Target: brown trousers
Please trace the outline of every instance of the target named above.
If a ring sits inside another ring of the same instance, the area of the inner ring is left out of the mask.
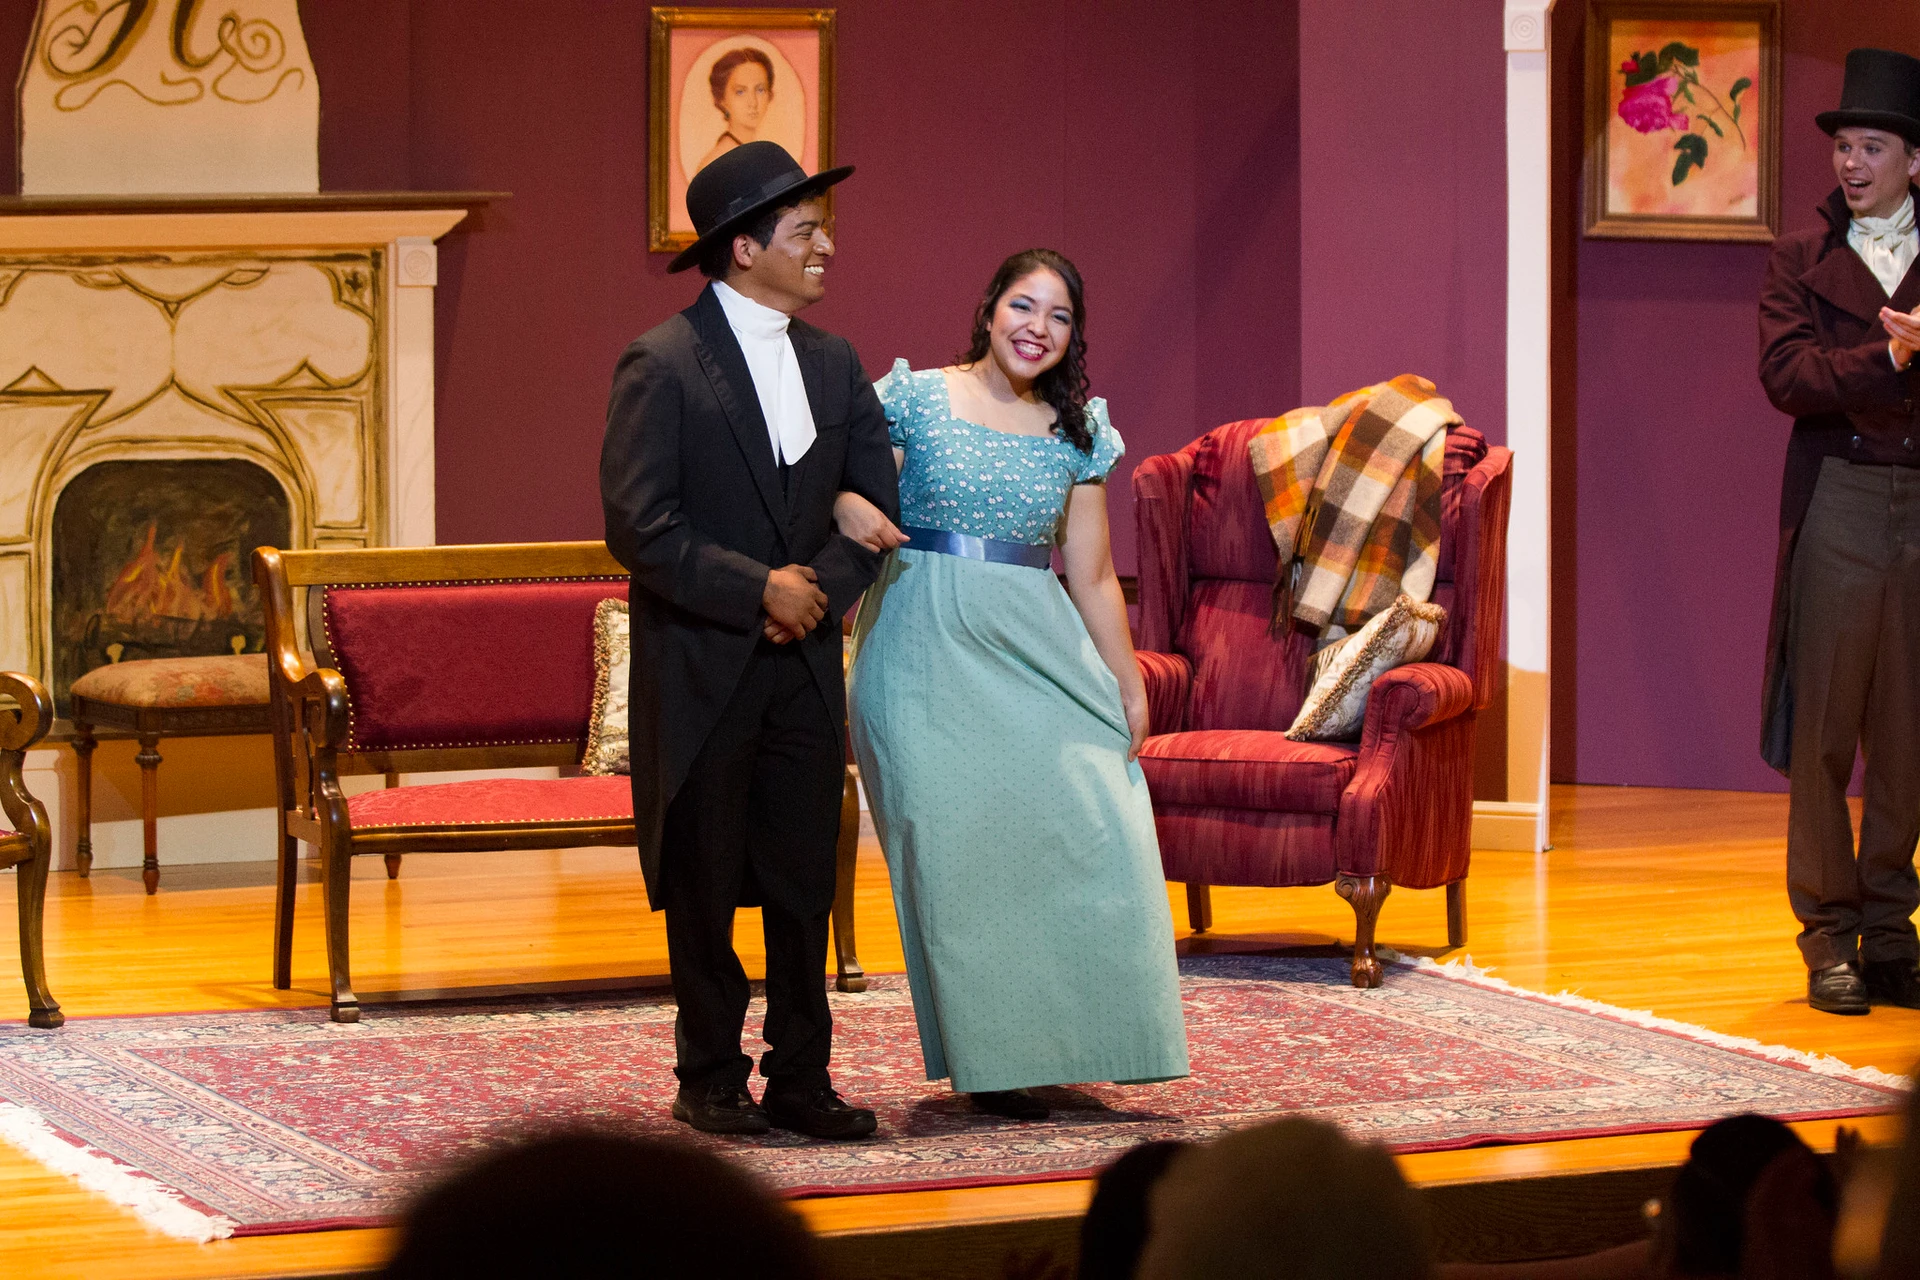
[[[1920,468],[1864,465],[1827,458],[1793,551],[1788,645],[1793,685],[1793,722],[1787,867],[1790,904],[1803,927],[1798,942],[1810,970],[1850,961],[1912,960],[1920,955],[1913,917],[1920,900],[1913,856],[1920,836]],[[1865,758],[1864,804],[1857,855],[1846,797],[1857,748]]]

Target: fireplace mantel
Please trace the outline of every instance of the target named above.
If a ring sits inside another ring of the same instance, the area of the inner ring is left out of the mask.
[[[429,545],[434,541],[434,288],[437,283],[437,239],[502,194],[469,192],[376,192],[246,196],[0,197],[0,668],[28,670],[47,680],[51,605],[47,539],[53,505],[64,485],[94,460],[241,456],[265,466],[290,493],[296,546]]]
[[[288,493],[293,546],[431,545],[435,541],[434,298],[438,267],[436,240],[500,194],[464,192],[380,192],[244,196],[0,197],[0,669],[28,670],[51,685],[52,519],[61,494],[97,463],[234,458],[258,464]],[[267,856],[274,817],[236,781],[233,797],[162,819],[164,842],[182,841],[211,861]],[[29,757],[37,793],[50,801],[61,865],[68,862],[75,837],[71,758],[49,748]],[[105,791],[96,791],[96,865],[137,864],[139,822]],[[253,747],[232,758],[236,778],[258,754]]]
[[[505,193],[467,192],[328,192],[315,194],[221,195],[206,196],[0,197],[0,253],[90,252],[141,249],[334,247],[386,245],[402,239],[439,238],[473,211],[506,197]]]

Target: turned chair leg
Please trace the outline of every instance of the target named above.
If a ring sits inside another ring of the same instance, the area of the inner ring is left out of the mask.
[[[1205,884],[1190,882],[1185,884],[1190,925],[1194,933],[1205,933],[1212,925],[1212,912],[1210,886]]]
[[[1357,876],[1342,874],[1336,880],[1337,893],[1352,905],[1356,920],[1356,939],[1352,962],[1352,985],[1358,988],[1378,988],[1383,981],[1383,971],[1375,953],[1375,931],[1379,909],[1390,891],[1391,885],[1385,875]]]
[[[325,936],[331,993],[331,1020],[338,1023],[353,1023],[359,1021],[360,1011],[350,978],[348,929],[351,876],[351,858],[345,849],[319,849],[324,907]]]
[[[836,885],[832,921],[837,967],[836,989],[843,992],[860,992],[867,989],[868,982],[857,956],[854,917],[854,901],[860,822],[857,785],[853,771],[848,768],[844,780],[840,825],[836,854]]]
[[[144,854],[142,869],[142,877],[147,895],[156,894],[159,880],[159,866],[157,856],[157,770],[163,759],[157,749],[158,734],[142,733],[138,736],[139,750],[134,759],[141,769],[142,813]]]
[[[1446,889],[1448,940],[1450,948],[1463,947],[1467,942],[1466,880],[1463,878],[1447,884]]]
[[[285,813],[280,816],[281,826],[277,854],[273,967],[273,987],[285,991],[291,987],[291,954],[296,896],[298,891],[299,840],[285,832]]]
[[[76,850],[76,865],[81,878],[89,878],[93,857],[91,838],[91,761],[96,741],[90,724],[77,720],[73,722],[74,734],[72,743],[77,765],[77,792],[76,799],[78,836]]]
[[[390,853],[383,856],[388,880],[397,880],[401,869],[402,855],[398,853]],[[385,773],[385,788],[390,789],[400,786],[400,776],[398,772],[389,771]]]
[[[42,838],[36,840],[33,855],[16,870],[19,944],[24,981],[29,1001],[29,1026],[51,1030],[62,1025],[65,1018],[48,988],[44,962],[43,927],[46,884],[52,853],[51,837],[42,818]]]

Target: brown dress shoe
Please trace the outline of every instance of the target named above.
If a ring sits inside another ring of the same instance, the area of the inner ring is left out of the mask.
[[[1912,1009],[1920,1009],[1920,976],[1912,960],[1867,961],[1863,966],[1863,978],[1868,998],[1872,1002]]]
[[[1815,1010],[1842,1015],[1862,1015],[1870,1011],[1866,985],[1852,963],[1843,963],[1810,972],[1808,982],[1808,997],[1810,1006]]]

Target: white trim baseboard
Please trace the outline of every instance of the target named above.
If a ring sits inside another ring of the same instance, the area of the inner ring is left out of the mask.
[[[1474,849],[1532,852],[1544,852],[1545,846],[1540,837],[1540,805],[1533,802],[1474,801],[1473,809],[1471,844]]]

